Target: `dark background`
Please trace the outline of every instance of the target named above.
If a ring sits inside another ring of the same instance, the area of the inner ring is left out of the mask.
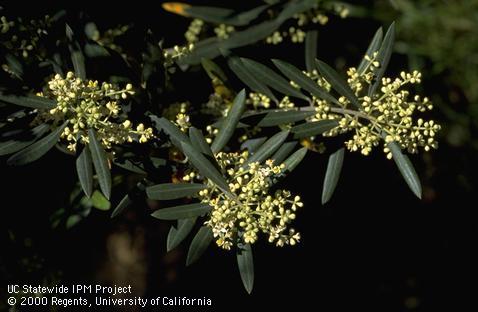
[[[51,152],[33,164],[18,168],[7,167],[2,157],[0,164],[3,185],[0,193],[3,248],[0,257],[0,270],[7,283],[59,283],[67,285],[71,283],[131,284],[136,295],[151,298],[168,295],[175,296],[208,297],[213,300],[213,308],[204,311],[221,311],[238,308],[261,309],[284,311],[304,308],[325,311],[472,311],[478,309],[477,298],[476,250],[478,225],[475,200],[476,194],[476,151],[470,142],[455,144],[448,136],[454,124],[443,111],[450,109],[466,116],[466,107],[478,105],[472,100],[460,95],[454,104],[449,101],[449,93],[465,94],[459,81],[450,81],[454,67],[438,73],[431,70],[433,60],[425,54],[420,56],[423,61],[424,90],[438,106],[434,118],[444,125],[439,149],[429,154],[412,157],[424,187],[424,198],[420,201],[409,191],[392,161],[387,161],[380,151],[368,157],[347,153],[342,176],[333,198],[328,205],[320,206],[320,197],[327,156],[309,153],[306,159],[287,179],[287,188],[303,197],[305,205],[298,215],[296,226],[304,238],[296,247],[276,248],[265,243],[255,244],[254,253],[256,276],[253,294],[249,296],[243,289],[236,266],[234,253],[222,252],[212,246],[198,263],[190,267],[184,267],[188,243],[184,243],[171,253],[166,254],[166,236],[170,225],[151,218],[140,204],[117,219],[110,219],[110,212],[93,210],[87,218],[71,229],[51,229],[49,218],[53,212],[67,204],[69,193],[77,180],[74,170],[74,159],[57,151]],[[384,3],[365,2],[364,7],[369,10],[365,18],[331,19],[330,23],[320,29],[318,54],[320,58],[339,68],[357,63],[377,27],[407,15]],[[162,11],[159,1],[146,3],[124,2],[101,6],[97,3],[67,4],[70,14],[82,11],[100,26],[133,23],[139,28],[149,27],[170,46],[181,42],[189,20]],[[238,54],[260,60],[278,57],[303,67],[303,46],[298,45],[286,49],[275,47],[241,49]],[[24,6],[1,4],[10,10],[18,10],[20,14],[36,16],[65,7],[65,3],[43,3]],[[203,72],[179,81],[188,97],[205,101],[211,90],[194,86]],[[394,54],[389,73],[395,73],[409,66],[409,59],[404,54]],[[115,190],[112,202],[117,203],[125,190]],[[470,141],[476,137],[475,127],[468,126]],[[419,29],[424,37],[434,29]],[[398,39],[407,37],[399,30]],[[469,48],[476,54],[476,45]]]

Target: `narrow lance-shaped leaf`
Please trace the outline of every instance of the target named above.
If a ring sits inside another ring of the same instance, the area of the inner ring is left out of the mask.
[[[409,187],[416,196],[421,199],[422,194],[422,190],[420,181],[418,176],[408,156],[403,154],[401,150],[399,145],[395,142],[391,142],[387,144],[392,154],[394,160],[399,170],[406,182]]]
[[[208,212],[213,208],[205,203],[192,203],[194,204],[189,204],[172,207],[164,208],[157,210],[151,214],[155,218],[163,220],[173,220],[189,218],[195,217],[203,215]]]
[[[240,274],[244,287],[249,294],[252,292],[254,283],[254,267],[252,249],[250,244],[241,244],[237,250],[237,262]]]
[[[32,144],[44,135],[49,129],[50,125],[46,124],[42,124],[32,129],[24,132],[23,132],[18,136],[16,136],[6,141],[0,142],[0,156],[9,154],[14,153]]]
[[[213,240],[213,234],[211,229],[207,226],[202,226],[197,233],[193,239],[189,248],[186,263],[187,266],[191,265],[199,259]]]
[[[187,236],[193,228],[196,222],[197,218],[193,217],[194,218],[180,219],[178,221],[177,227],[171,226],[170,230],[167,237],[167,251],[169,252],[180,244]]]
[[[318,135],[337,127],[338,123],[336,120],[322,120],[318,121],[308,122],[292,127],[291,129],[294,139],[299,139]]]
[[[66,121],[65,123],[50,134],[22,150],[11,156],[7,161],[8,165],[23,165],[34,161],[38,159],[48,152],[49,150],[53,148],[58,141],[63,130],[66,127],[67,123]]]
[[[233,134],[235,130],[241,116],[245,109],[245,91],[243,88],[238,94],[235,98],[231,107],[227,115],[225,120],[222,124],[216,137],[212,144],[211,148],[214,154],[221,151],[227,143]]]
[[[125,210],[132,205],[133,202],[129,194],[126,194],[115,208],[112,213],[110,218],[114,218],[119,215]]]
[[[192,183],[165,183],[151,186],[146,188],[146,193],[148,198],[156,200],[169,200],[181,198],[195,195],[200,191],[208,187],[204,184]]]
[[[259,120],[260,121],[251,124],[261,127],[270,127],[292,123],[305,119],[316,114],[316,112],[312,111],[301,111],[293,110],[287,111],[282,110],[278,111],[274,111],[266,113],[262,112],[256,115],[252,115],[245,117],[240,120],[244,123],[249,124],[251,119],[259,119],[256,117],[265,116]]]
[[[210,78],[211,80],[216,79],[220,80],[223,83],[227,81],[227,77],[219,66],[211,60],[209,59],[204,58],[201,60],[201,64],[204,69]]]
[[[249,154],[254,154],[257,149],[267,140],[267,137],[259,137],[261,138],[256,138],[250,139],[241,144],[241,150],[243,150],[247,149],[249,152]]]
[[[322,205],[328,202],[332,196],[334,192],[338,182],[343,164],[344,154],[345,148],[341,148],[329,156],[328,164],[324,181],[322,195]]]
[[[331,67],[325,63],[321,61],[316,59],[316,65],[320,73],[331,85],[339,94],[347,98],[356,108],[360,108],[361,105],[358,99],[350,87],[344,79]]]
[[[365,59],[365,55],[371,58],[374,55],[372,54],[379,51],[382,42],[383,34],[382,26],[376,32],[373,38],[368,47],[366,52],[359,65],[357,69],[358,74],[362,74],[366,68],[369,63],[370,62]]]
[[[392,23],[385,35],[381,46],[376,59],[379,63],[379,67],[374,70],[375,75],[374,82],[370,87],[368,92],[368,96],[372,97],[377,89],[381,83],[382,78],[388,66],[391,56],[393,48],[395,37],[395,23]]]
[[[297,144],[297,142],[286,142],[281,146],[271,158],[274,162],[277,165],[282,164],[283,160],[287,158],[293,150]]]
[[[269,139],[260,147],[257,150],[251,157],[249,157],[245,164],[246,165],[251,163],[256,162],[262,163],[264,161],[276,151],[282,144],[287,138],[289,134],[289,131],[283,131],[276,134]]]
[[[231,194],[229,187],[227,182],[223,176],[218,170],[201,152],[197,151],[194,147],[187,143],[183,142],[181,144],[183,151],[188,158],[192,165],[197,168],[202,175],[209,179],[219,187],[220,189],[229,194]]]
[[[93,189],[93,174],[91,154],[88,145],[85,145],[79,156],[77,157],[76,162],[76,167],[79,180],[82,188],[87,197],[91,197]]]
[[[0,100],[8,103],[25,107],[41,109],[51,109],[56,107],[56,102],[50,99],[38,96],[30,95],[32,96],[21,96],[9,94],[4,94],[0,93]]]
[[[244,58],[241,58],[242,61],[247,70],[248,70],[254,75],[261,81],[266,84],[270,87],[284,94],[308,101],[308,97],[303,94],[298,90],[292,86],[289,82],[272,70],[266,66],[262,64],[252,60]]]
[[[249,70],[247,70],[241,60],[237,57],[233,57],[228,60],[228,64],[231,69],[242,82],[252,90],[266,96],[272,100],[276,103],[278,103],[277,99],[270,89],[253,75]]]
[[[304,147],[295,152],[284,161],[285,169],[288,173],[294,170],[300,163],[304,158],[307,153],[307,149],[308,148]]]
[[[183,142],[190,143],[189,139],[177,126],[167,119],[163,117],[159,118],[155,116],[150,116],[151,120],[155,122],[157,125],[158,130],[162,130],[167,134],[169,135],[174,145],[180,149],[182,149],[181,142]]]
[[[66,31],[67,37],[70,41],[69,48],[74,69],[76,76],[81,79],[86,79],[86,74],[84,56],[80,46],[74,39],[74,34],[71,28],[67,23],[66,25]]]
[[[193,146],[199,150],[204,154],[213,157],[213,154],[211,149],[205,138],[200,130],[194,127],[190,127],[189,130],[189,137],[191,142]]]
[[[92,129],[88,129],[89,139],[89,145],[94,166],[98,179],[101,191],[106,198],[110,200],[111,190],[111,175],[105,150],[97,139],[95,131]]]
[[[306,35],[305,44],[305,62],[306,68],[309,73],[312,73],[315,68],[315,59],[317,56],[318,35],[318,31],[314,30],[315,31],[308,31]]]
[[[280,60],[274,59],[273,62],[276,67],[287,77],[292,81],[298,84],[299,86],[313,95],[317,98],[321,99],[326,100],[333,103],[338,103],[338,101],[324,89],[322,88],[314,81],[300,70],[291,64]]]

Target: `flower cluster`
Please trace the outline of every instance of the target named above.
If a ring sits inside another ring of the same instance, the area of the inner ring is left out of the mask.
[[[422,97],[418,95],[411,95],[409,91],[404,89],[407,85],[420,84],[422,75],[416,70],[411,73],[401,72],[399,77],[393,79],[388,77],[382,78],[376,92],[370,96],[359,96],[368,90],[374,79],[373,71],[380,66],[375,55],[365,57],[368,65],[359,73],[356,68],[350,68],[347,72],[349,85],[359,100],[361,105],[359,109],[351,109],[351,103],[344,97],[339,97],[339,105],[333,106],[328,102],[321,100],[315,100],[317,114],[313,120],[333,119],[338,121],[339,126],[324,134],[330,136],[351,131],[355,133],[352,138],[346,142],[346,147],[352,151],[359,151],[364,155],[368,155],[374,147],[379,145],[381,140],[385,137],[385,143],[395,142],[410,153],[417,153],[420,147],[427,151],[438,146],[435,135],[440,129],[440,125],[436,124],[433,120],[425,121],[421,118],[414,119],[415,112],[423,112],[433,109],[433,106],[427,97]],[[392,157],[389,148],[385,146],[384,151],[389,159]]]
[[[216,155],[219,165],[227,175],[232,196],[226,194],[209,181],[210,188],[204,190],[199,193],[201,201],[213,207],[205,224],[212,229],[217,245],[222,248],[228,250],[234,245],[241,243],[247,243],[252,244],[256,242],[260,233],[267,235],[269,242],[277,246],[294,245],[300,240],[300,234],[288,226],[296,216],[296,209],[303,206],[299,196],[292,196],[288,190],[278,190],[270,192],[275,179],[281,175],[283,170],[283,165],[276,166],[270,159],[263,165],[256,162],[247,164],[248,152],[236,153],[220,153]]]
[[[215,28],[214,27],[214,31],[216,35],[219,39],[225,39],[229,38],[229,35],[235,31],[235,30],[234,26],[223,24],[221,24]]]
[[[203,29],[204,23],[204,21],[200,19],[193,19],[190,24],[184,36],[186,40],[189,44],[193,44],[199,41],[199,37]]]
[[[58,103],[55,108],[39,113],[37,122],[52,121],[57,124],[69,121],[60,137],[67,141],[69,151],[75,151],[77,142],[88,143],[88,136],[87,129],[95,129],[102,145],[107,149],[111,149],[112,145],[136,141],[144,143],[153,137],[153,128],[147,128],[141,123],[134,128],[130,120],[118,121],[121,110],[118,102],[134,93],[131,84],[126,85],[125,89],[120,89],[111,84],[104,82],[100,85],[97,81],[85,81],[76,77],[73,72],[68,72],[65,79],[57,74],[48,84],[48,90],[38,95],[54,99]]]

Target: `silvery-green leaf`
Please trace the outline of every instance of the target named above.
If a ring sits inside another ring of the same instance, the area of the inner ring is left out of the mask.
[[[172,207],[159,209],[150,215],[158,219],[165,220],[173,220],[190,218],[200,216],[205,214],[210,211],[212,207],[205,203],[192,203],[194,204],[189,204]]]
[[[39,140],[31,145],[11,156],[6,162],[10,165],[23,165],[34,161],[38,159],[48,152],[49,150],[53,148],[58,141],[63,130],[67,126],[68,121],[53,131],[53,132]]]
[[[0,142],[0,156],[14,153],[32,144],[40,138],[49,130],[50,126],[47,124],[42,124],[30,130],[20,132],[19,135],[15,135],[14,137],[10,138],[6,141]]]
[[[167,237],[167,251],[169,252],[180,244],[187,236],[193,228],[196,222],[197,218],[193,217],[194,218],[179,219],[177,223],[178,223],[176,227],[175,226],[171,226],[170,230]]]
[[[216,166],[199,151],[198,151],[191,145],[182,141],[181,145],[184,153],[192,164],[203,176],[209,179],[219,187],[220,189],[229,194],[231,193],[227,182],[222,174],[218,170]]]
[[[278,165],[282,163],[290,154],[293,150],[297,144],[297,142],[286,142],[281,146],[271,158],[273,160],[274,160],[275,165]]]
[[[285,76],[299,85],[303,89],[307,91],[317,98],[320,99],[326,100],[333,103],[338,103],[338,101],[324,89],[321,87],[313,80],[305,74],[300,70],[291,64],[280,60],[274,59],[273,62],[276,66]]]
[[[402,153],[400,146],[395,142],[391,142],[387,144],[392,154],[394,160],[399,170],[407,184],[412,191],[417,197],[421,199],[422,194],[422,190],[420,181],[418,176],[408,156]]]
[[[261,81],[266,84],[270,87],[286,95],[295,97],[304,100],[308,100],[308,97],[303,94],[298,90],[292,86],[289,82],[272,70],[266,66],[262,64],[252,60],[244,58],[241,58],[242,63],[243,63],[247,70],[257,77]]]
[[[191,265],[199,259],[213,240],[213,234],[211,229],[207,226],[202,226],[197,233],[193,239],[189,248],[186,263],[187,266]]]
[[[214,154],[222,150],[232,136],[241,117],[245,109],[245,91],[243,88],[238,94],[235,98],[231,107],[224,121],[219,129],[219,131],[215,139],[212,144],[211,149]]]
[[[318,35],[318,31],[316,30],[312,30],[314,31],[308,31],[306,35],[305,44],[305,59],[307,72],[312,73],[315,68],[315,60],[317,56]]]
[[[196,195],[200,191],[208,187],[204,184],[192,183],[164,183],[146,187],[146,193],[148,198],[156,200],[169,200],[181,198]]]
[[[293,133],[294,140],[295,139],[305,138],[318,135],[330,130],[338,126],[338,122],[335,120],[321,120],[319,121],[308,122],[292,127],[290,131]]]
[[[338,93],[346,98],[357,108],[362,107],[357,97],[352,90],[345,80],[331,67],[325,63],[321,61],[316,59],[316,65],[321,75],[331,84],[332,88],[336,90]]]
[[[385,35],[376,59],[380,63],[379,67],[374,70],[375,75],[374,82],[370,87],[368,92],[368,96],[372,97],[375,93],[376,89],[380,86],[382,78],[388,66],[391,56],[393,48],[395,37],[395,23],[393,22],[390,26]]]
[[[254,267],[252,249],[250,244],[240,244],[237,249],[237,261],[238,267],[240,274],[244,287],[249,294],[252,292],[254,283]]]
[[[189,130],[189,138],[192,144],[196,149],[200,150],[203,154],[213,157],[213,154],[211,148],[207,142],[202,133],[200,130],[194,127],[190,127]]]
[[[0,100],[12,104],[31,108],[44,109],[51,109],[56,107],[56,101],[46,98],[32,95],[28,96],[19,96],[17,95],[0,93]]]
[[[131,199],[129,194],[126,194],[115,208],[111,215],[111,218],[113,218],[117,216],[122,213],[125,209],[132,205],[133,201]]]
[[[76,160],[76,167],[79,180],[82,188],[87,197],[91,197],[93,189],[93,175],[92,160],[90,151],[88,145],[85,145]]]
[[[328,164],[324,181],[322,195],[322,205],[328,202],[332,196],[334,192],[338,182],[343,164],[344,154],[345,148],[341,148],[329,156]]]
[[[102,145],[98,140],[95,132],[92,128],[88,130],[89,140],[89,146],[94,166],[102,193],[108,199],[110,199],[111,191],[111,173],[109,168],[107,156],[105,151]]]
[[[276,103],[279,102],[275,96],[269,88],[255,76],[251,73],[246,68],[242,62],[238,57],[232,57],[228,59],[228,64],[231,69],[242,82],[246,85],[253,91],[265,95]]]
[[[290,156],[283,162],[285,166],[285,171],[290,172],[294,170],[303,159],[307,153],[307,148],[303,147],[295,152]]]
[[[289,131],[281,131],[270,138],[263,144],[259,147],[253,155],[249,157],[245,164],[246,165],[251,163],[256,162],[262,163],[264,161],[276,151],[283,143],[287,138],[289,134]]]
[[[376,32],[373,38],[368,47],[364,57],[361,61],[357,69],[357,73],[362,73],[365,69],[369,61],[366,60],[365,57],[366,56],[372,57],[374,53],[379,51],[382,42],[383,34],[382,26]]]

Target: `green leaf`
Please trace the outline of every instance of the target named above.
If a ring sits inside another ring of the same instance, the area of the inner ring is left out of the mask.
[[[283,143],[287,138],[289,134],[289,131],[282,131],[277,133],[269,139],[262,145],[258,148],[256,152],[250,157],[248,159],[245,164],[246,165],[251,163],[256,162],[262,163],[264,161],[276,151]]]
[[[378,87],[381,83],[382,78],[388,66],[391,56],[393,48],[395,37],[395,23],[393,22],[390,26],[386,33],[379,51],[378,50],[377,61],[381,64],[374,72],[375,76],[374,79],[374,83],[370,87],[368,92],[368,96],[372,97]]]
[[[19,61],[17,57],[12,54],[8,53],[6,53],[5,56],[5,60],[7,64],[9,70],[11,70],[14,74],[16,76],[20,79],[23,75],[23,66],[21,62]]]
[[[332,196],[334,192],[338,182],[343,164],[344,154],[345,148],[341,148],[329,156],[328,164],[324,181],[322,195],[322,205],[328,202]]]
[[[141,174],[145,175],[146,173],[142,165],[143,164],[136,163],[129,159],[123,159],[119,160],[117,159],[112,162],[115,164],[115,165],[121,168],[134,173]]]
[[[300,70],[291,64],[280,60],[274,59],[273,62],[276,67],[287,77],[292,81],[298,84],[299,86],[313,95],[317,98],[321,99],[326,100],[333,103],[338,103],[338,101],[324,89],[320,87],[317,83],[305,74]]]
[[[67,23],[66,26],[66,30],[67,38],[68,38],[70,42],[69,47],[71,58],[76,76],[81,79],[84,80],[86,79],[86,74],[84,56],[80,46],[79,45],[74,39],[74,33],[73,31]]]
[[[273,160],[274,160],[275,165],[278,165],[282,163],[290,154],[293,150],[297,144],[297,142],[287,142],[283,144],[271,158]]]
[[[167,251],[169,252],[180,244],[187,236],[193,228],[196,222],[197,218],[193,217],[194,218],[180,219],[179,218],[177,227],[171,226],[170,230],[167,237]]]
[[[249,139],[241,144],[241,145],[240,149],[243,150],[247,149],[248,150],[250,154],[254,154],[257,149],[267,140],[267,137],[261,137],[259,138]]]
[[[101,190],[107,199],[110,199],[111,191],[111,174],[109,169],[107,156],[105,151],[100,143],[98,142],[95,131],[92,129],[88,129],[89,139],[89,145],[94,166],[98,179]]]
[[[319,121],[308,122],[292,127],[291,129],[294,139],[299,139],[318,135],[330,130],[338,126],[338,122],[335,120],[321,120]]]
[[[41,109],[51,109],[56,107],[56,101],[42,97],[32,95],[30,96],[20,96],[9,94],[4,94],[0,93],[0,100],[8,103],[25,107]]]
[[[112,213],[111,216],[111,218],[113,218],[119,215],[127,208],[132,205],[133,201],[131,199],[129,194],[126,194],[115,208]]]
[[[294,170],[303,159],[307,153],[307,149],[308,148],[304,147],[295,152],[284,161],[285,169],[288,173]]]
[[[156,200],[169,200],[181,198],[196,195],[200,191],[208,187],[207,185],[194,183],[165,183],[151,186],[146,188],[146,193],[148,198]]]
[[[274,111],[266,113],[258,113],[264,115],[256,125],[260,127],[270,127],[288,124],[303,120],[307,118],[316,114],[316,112],[312,111],[297,111],[295,110],[291,111],[287,111],[282,110],[278,111]],[[243,122],[247,124],[249,119],[255,116],[249,116],[244,118]]]
[[[298,90],[292,86],[289,82],[272,70],[266,66],[262,64],[252,60],[244,58],[240,58],[247,70],[255,76],[261,81],[266,84],[270,87],[284,94],[308,101],[308,97],[303,94]]]
[[[213,154],[211,148],[207,142],[206,141],[201,131],[194,127],[190,127],[189,130],[189,137],[191,142],[193,146],[204,154],[213,157]]]
[[[163,130],[166,134],[170,136],[171,140],[175,146],[182,150],[181,142],[190,143],[189,139],[177,126],[167,119],[163,117],[159,118],[155,116],[150,117],[157,125],[158,130]]]
[[[252,249],[250,244],[241,244],[237,249],[237,262],[240,274],[244,287],[249,294],[252,292],[254,283],[254,267]]]
[[[212,80],[217,79],[223,83],[224,83],[228,80],[227,77],[219,66],[211,60],[209,59],[204,58],[201,60],[201,64],[204,69],[210,78]]]
[[[190,218],[200,216],[205,214],[209,212],[212,208],[212,207],[205,203],[195,203],[191,204],[187,204],[173,207],[158,209],[150,215],[158,219],[165,220],[173,220]]]
[[[317,56],[318,36],[318,31],[314,30],[315,31],[308,31],[306,35],[305,44],[305,60],[307,72],[312,73],[315,68],[315,60]]]
[[[105,211],[110,209],[111,207],[111,203],[98,191],[94,191],[91,197],[91,200],[93,207],[97,208],[97,209]]]
[[[0,143],[0,156],[9,154],[14,153],[32,144],[45,134],[49,130],[50,126],[47,124],[42,124],[32,129],[23,132],[11,139],[1,142]]]
[[[421,199],[422,194],[422,190],[420,181],[418,176],[408,156],[402,153],[400,146],[395,142],[391,142],[387,144],[387,145],[391,152],[394,160],[399,170],[406,182],[409,187],[416,196]]]
[[[269,5],[262,5],[247,11],[239,13],[229,18],[225,23],[231,25],[236,26],[244,26],[248,25],[260,15],[263,11],[269,7]]]
[[[211,229],[207,226],[202,226],[197,233],[193,239],[189,248],[186,263],[187,266],[191,265],[199,259],[213,240],[213,234]]]
[[[68,121],[54,131],[45,137],[13,155],[6,161],[10,165],[23,165],[34,161],[38,159],[48,152],[49,150],[53,148],[58,141],[63,130],[67,126]]]
[[[197,168],[202,175],[209,179],[219,187],[220,189],[229,194],[231,194],[229,187],[227,182],[223,176],[218,170],[201,152],[197,151],[194,147],[187,143],[183,142],[181,144],[183,152],[188,158],[192,165]]]
[[[382,27],[380,27],[376,32],[366,51],[365,56],[367,56],[372,57],[375,52],[378,52],[382,43],[383,33]],[[358,74],[359,73],[363,73],[369,63],[364,57],[361,61],[357,69]]]
[[[92,160],[90,151],[88,145],[85,145],[82,151],[76,160],[76,167],[79,180],[82,188],[87,197],[91,197],[93,189],[93,177]]]
[[[344,79],[331,67],[325,63],[321,61],[316,59],[316,65],[321,75],[331,84],[332,88],[336,90],[339,94],[347,98],[356,108],[360,108],[361,105],[358,99],[352,90]]]
[[[245,109],[245,91],[246,90],[242,89],[235,98],[231,107],[224,121],[221,126],[217,135],[211,146],[213,153],[216,153],[222,150],[232,136],[241,117]]]
[[[247,70],[241,60],[237,57],[232,57],[228,59],[228,64],[231,69],[242,82],[246,85],[252,90],[258,93],[265,95],[276,103],[279,102],[275,96],[269,88],[259,80],[250,72]]]
[[[233,15],[235,11],[231,9],[214,7],[204,6],[189,6],[191,7],[186,7],[184,11],[186,15],[198,19],[200,19],[206,22],[217,24],[224,24],[229,16]]]

